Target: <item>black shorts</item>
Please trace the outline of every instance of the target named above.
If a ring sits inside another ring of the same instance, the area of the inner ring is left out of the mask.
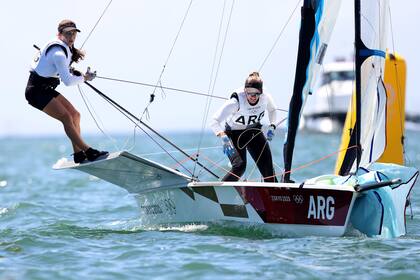
[[[60,83],[58,78],[47,78],[40,76],[34,72],[30,72],[30,74],[25,92],[25,97],[29,104],[38,109],[42,111],[45,107],[53,98],[57,97],[60,93],[57,91],[55,89]]]

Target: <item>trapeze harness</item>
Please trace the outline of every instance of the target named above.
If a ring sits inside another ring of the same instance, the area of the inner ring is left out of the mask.
[[[43,47],[34,59],[31,65],[29,78],[25,92],[25,96],[29,104],[42,111],[48,103],[60,94],[60,93],[54,89],[60,84],[60,78],[67,85],[72,85],[80,83],[84,81],[84,77],[71,74],[69,67],[71,62],[72,54],[71,50],[65,43],[60,40],[52,40]]]
[[[214,121],[211,126],[217,135],[223,130],[231,140],[236,150],[233,156],[229,158],[233,168],[224,176],[223,181],[238,181],[245,171],[247,162],[246,149],[257,164],[258,169],[263,177],[265,182],[277,182],[274,172],[271,151],[266,138],[261,130],[262,126],[260,122],[264,115],[267,109],[269,112],[269,118],[271,123],[275,123],[276,114],[275,113],[275,106],[271,96],[267,93],[261,94],[256,104],[250,105],[247,99],[246,94],[243,90],[232,93],[230,100],[213,116]],[[231,114],[231,108],[237,108],[237,111]],[[224,130],[221,126],[221,123],[226,120]]]

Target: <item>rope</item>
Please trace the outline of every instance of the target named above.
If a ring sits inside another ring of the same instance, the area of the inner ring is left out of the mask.
[[[220,22],[219,21],[218,35],[215,50],[214,52],[212,66],[211,71],[208,88],[208,92],[210,93],[207,98],[202,121],[202,125],[199,140],[197,147],[197,158],[200,154],[200,148],[202,141],[205,122],[207,109],[209,105],[209,100],[211,96],[215,93],[211,92],[211,86],[213,82],[213,77],[217,54],[220,41],[222,27],[225,11],[226,4],[226,0],[225,0],[223,6]],[[194,165],[193,171],[194,175],[196,170],[196,165]]]
[[[183,159],[179,161],[174,165],[170,168],[177,170],[175,169],[181,164],[183,164],[190,160],[190,158],[186,156],[185,155],[184,159]],[[199,157],[196,155],[191,155],[194,156]]]
[[[180,26],[176,36],[170,50],[168,55],[162,68],[161,72],[153,90],[153,91],[150,96],[150,100],[148,104],[144,110],[140,118],[138,119],[142,120],[143,116],[148,113],[148,108],[150,105],[154,100],[156,89],[161,83],[162,77],[164,72],[166,68],[167,63],[168,63],[173,51],[177,41],[182,29],[190,9],[192,4],[193,0],[191,0],[188,7],[186,12],[183,18]]]
[[[259,155],[257,159],[256,161],[255,159],[255,163],[251,171],[247,177],[246,179],[247,181],[249,176],[250,177],[253,173],[255,170],[264,150],[268,143],[268,140],[266,140],[264,146],[263,146]],[[269,176],[269,178],[273,177],[274,176]]]
[[[210,95],[213,96],[216,83],[221,63],[224,51],[224,49],[228,33],[233,12],[234,5],[235,1],[233,0],[230,11],[225,32],[224,37],[216,70],[211,91],[210,90]],[[200,153],[200,148],[201,146],[205,128],[209,113],[211,102],[212,99],[208,97],[206,102],[205,111],[202,122],[202,127],[201,131],[198,145],[197,150],[197,158]],[[215,56],[216,56],[218,44],[219,44],[221,29],[224,16],[224,12],[226,1],[224,3],[222,16],[221,21],[219,27],[219,34],[218,41],[216,47]],[[212,68],[211,79],[213,75],[213,73],[215,60],[214,59]],[[196,163],[192,172],[195,172],[197,164]],[[209,89],[212,83],[212,81],[210,78]]]
[[[318,159],[311,161],[296,168],[290,170],[286,172],[284,172],[280,174],[275,174],[274,176],[280,175],[283,176],[286,174],[290,173],[291,174],[297,171],[308,167],[312,165],[322,161],[335,155],[346,150],[357,148],[357,145],[354,145],[347,148],[341,149],[327,155]],[[274,177],[272,176],[268,176],[270,177],[264,177],[263,180]]]
[[[261,133],[262,133],[262,130],[257,128],[250,128],[245,130],[238,136],[237,143],[236,143],[239,150],[241,150],[247,147],[248,144],[256,137]],[[254,130],[259,131],[256,134],[251,137],[251,139],[242,146],[240,146],[240,140],[244,133],[251,131],[252,130]],[[248,176],[248,177],[252,175],[256,168],[259,160],[266,146],[268,141],[267,140],[262,148],[260,153],[250,173]],[[248,181],[246,177],[244,181]],[[233,174],[230,172],[229,172],[229,173]]]
[[[165,154],[165,152],[157,152],[153,153],[141,154],[139,155],[143,157],[146,156],[151,156]],[[212,149],[216,149],[216,148],[218,149],[222,146],[215,146],[211,147],[201,148],[204,150]],[[182,149],[185,151],[195,151],[196,149],[197,148],[193,148],[189,149]],[[172,150],[168,152],[172,153],[181,153],[180,151],[176,150]]]
[[[404,160],[406,159],[405,145],[404,140],[404,125],[403,118],[402,114],[405,114],[405,110],[401,110],[402,108],[400,101],[400,95],[402,94],[401,89],[399,76],[397,63],[395,61],[394,63],[394,67],[396,78],[397,93],[397,97],[398,107],[400,115],[399,114],[400,120],[400,133],[402,136],[401,142],[403,150]],[[391,33],[392,45],[394,57],[396,57],[395,46],[394,34],[393,30],[392,19],[391,9],[390,5],[388,6],[389,10],[389,17]]]
[[[101,132],[104,135],[113,143],[114,147],[116,150],[120,150],[118,146],[115,144],[118,142],[107,133],[105,131],[101,126],[104,126],[102,121],[99,116],[94,109],[89,100],[85,95],[81,87],[80,88],[80,84],[77,85],[77,87],[81,97],[91,117],[94,121],[94,122],[97,127]],[[98,118],[101,123],[101,125],[99,125],[98,121],[95,119]]]
[[[84,41],[81,46],[81,50],[85,44],[88,40],[93,32],[96,28],[98,24],[111,4],[113,0],[110,0],[110,1],[106,7],[97,21]]]
[[[282,28],[280,32],[280,33],[276,39],[269,52],[263,61],[258,71],[259,72],[261,72],[261,70],[272,53],[279,40],[283,34],[283,33],[285,29],[288,25],[290,21],[298,7],[301,1],[302,0],[298,0],[296,5],[294,9],[286,22]]]
[[[244,148],[258,135],[263,132],[261,131],[263,130],[256,128],[248,128],[241,133],[238,138],[237,143],[238,148],[242,150]],[[249,131],[252,130],[256,130],[259,132],[253,136],[250,140],[241,147],[240,148],[239,141],[240,139],[244,133]],[[277,127],[287,119],[288,118],[283,118],[281,121],[275,124],[276,126]]]
[[[231,171],[224,168],[217,163],[213,161],[209,158],[204,155],[202,155],[203,158],[213,164],[213,166],[215,166],[220,169],[221,169],[226,172],[238,178],[239,181],[240,177],[240,176],[237,175],[231,172]]]
[[[154,84],[139,82],[121,79],[108,77],[101,76],[97,76],[96,78],[101,79],[115,81],[123,83],[127,83],[132,84],[143,86],[156,88],[157,87],[163,90],[163,89],[185,93],[196,95],[203,96],[220,99],[225,100],[229,99],[228,98],[219,96],[211,95],[204,93],[196,91],[187,90],[178,88],[161,86],[161,84],[158,86]]]
[[[144,129],[138,125],[141,123],[132,119],[131,116],[115,104],[106,98],[102,95],[101,95],[106,101],[116,109],[130,121],[138,128],[142,131],[159,147],[164,151],[176,162],[178,162],[178,160],[171,155],[165,148]],[[181,164],[180,164],[191,176],[193,175],[191,171]],[[91,87],[92,87],[89,83],[88,85]]]
[[[237,147],[241,150],[245,148],[251,141],[261,133],[263,133],[264,132],[260,129],[254,128],[250,128],[248,129],[247,129],[240,134],[237,141]],[[258,132],[247,142],[242,146],[240,146],[240,139],[244,133],[249,131],[252,130],[257,130]],[[250,177],[255,170],[260,159],[265,148],[265,147],[268,143],[268,141],[267,140],[262,148],[260,153],[256,161],[255,162],[253,167],[248,177]],[[276,124],[276,127],[285,121],[288,118],[283,118],[281,121]],[[270,176],[266,178],[270,178],[274,176]],[[248,181],[248,178],[246,178],[245,181]]]
[[[219,165],[219,163],[223,161],[225,158],[223,155],[219,160],[214,163],[216,164],[210,163],[211,165],[211,167],[213,167],[217,165]],[[202,167],[198,172],[197,174],[197,178],[199,178],[204,170]]]
[[[183,89],[172,87],[168,87],[160,85],[158,88],[173,91],[185,93],[195,95],[202,96],[219,99],[224,100],[228,100],[228,98],[211,94],[207,94],[202,92]],[[109,77],[101,76],[96,76],[97,79],[100,79],[114,81],[118,82],[131,84],[148,87],[156,87],[156,85],[148,83],[140,82],[135,81]],[[276,108],[276,110],[283,112],[288,113],[288,110],[280,108]]]

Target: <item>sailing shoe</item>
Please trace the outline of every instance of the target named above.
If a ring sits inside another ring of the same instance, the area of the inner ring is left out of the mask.
[[[104,158],[109,155],[109,152],[105,151],[99,151],[95,149],[91,148],[88,148],[85,152],[86,156],[89,161],[95,161],[95,160]]]
[[[295,183],[295,181],[291,179],[290,180],[290,175],[288,174],[286,174],[282,176],[281,181],[283,183]]]
[[[87,158],[87,157],[84,151],[81,151],[77,152],[73,154],[74,162],[75,163],[80,163],[84,162]]]

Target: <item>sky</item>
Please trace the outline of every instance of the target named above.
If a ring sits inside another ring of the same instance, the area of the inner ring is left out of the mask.
[[[84,71],[88,65],[98,72],[98,76],[155,84],[163,70],[161,82],[163,86],[171,87],[228,97],[233,90],[243,85],[245,79],[250,72],[260,70],[266,88],[273,96],[278,108],[287,109],[292,92],[300,21],[299,8],[292,14],[298,0],[235,0],[226,40],[223,40],[233,0],[194,0],[175,44],[174,42],[191,0],[113,0],[107,11],[85,44],[86,59],[76,67]],[[30,62],[36,53],[33,44],[41,46],[56,35],[58,22],[65,18],[73,19],[81,31],[75,45],[80,48],[110,0],[74,1],[50,0],[28,1],[2,1],[0,12],[0,24],[2,28],[0,80],[0,94],[3,104],[0,114],[0,137],[64,134],[62,124],[27,104],[24,95]],[[420,114],[419,103],[420,76],[418,48],[419,44],[420,0],[390,0],[392,33],[389,37],[389,48],[401,54],[407,61],[406,111]],[[148,124],[160,131],[173,131],[200,130],[205,119],[205,130],[211,130],[208,126],[209,117],[222,105],[223,100],[213,98],[206,111],[206,97],[165,90],[157,90],[155,100],[149,107]],[[136,115],[141,115],[148,103],[152,88],[99,79],[95,79],[92,84]],[[339,57],[351,57],[353,50],[353,1],[344,0],[335,26],[324,62],[330,62]],[[105,131],[116,133],[132,132],[133,125],[83,84],[81,88],[96,114],[95,118]],[[77,87],[67,87],[61,85],[57,88],[82,114],[82,130],[84,134],[101,134],[86,107]],[[218,51],[216,49],[219,28],[224,4],[225,8]],[[280,33],[281,37],[262,68],[262,64]],[[211,83],[213,65],[218,66],[215,83]],[[279,118],[285,117],[285,113],[280,113]]]

